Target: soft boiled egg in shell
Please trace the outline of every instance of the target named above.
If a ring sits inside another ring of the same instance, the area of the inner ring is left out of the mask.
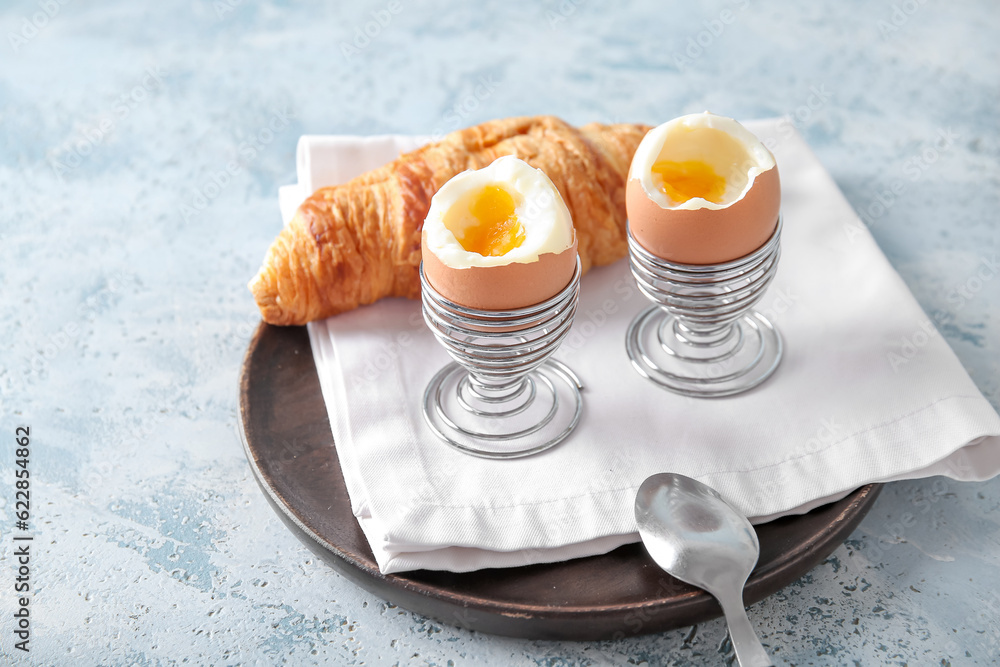
[[[703,265],[727,262],[751,253],[768,241],[776,226],[780,207],[780,182],[774,157],[758,138],[735,120],[706,112],[679,117],[650,130],[640,143],[632,159],[626,190],[626,204],[630,230],[636,241],[655,256],[677,263]]]
[[[466,307],[484,310],[511,310],[536,304],[553,297],[569,284],[575,271],[577,255],[577,240],[570,213],[556,187],[544,173],[513,156],[503,156],[482,169],[462,172],[449,180],[434,195],[422,230],[422,258],[424,274],[432,287],[448,300]]]

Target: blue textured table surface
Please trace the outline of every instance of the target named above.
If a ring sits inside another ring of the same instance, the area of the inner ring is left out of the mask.
[[[241,358],[258,315],[246,285],[280,225],[276,187],[295,181],[294,149],[301,133],[440,133],[495,117],[550,112],[573,122],[628,120],[652,123],[705,108],[739,118],[789,115],[870,227],[878,242],[994,407],[1000,404],[1000,281],[996,281],[1000,200],[1000,15],[993,2],[929,3],[919,0],[782,4],[629,2],[613,9],[592,2],[412,3],[400,0],[343,4],[193,0],[157,3],[17,1],[0,8],[0,277],[0,390],[2,413],[0,468],[0,653],[39,664],[252,664],[585,666],[590,665],[714,665],[733,660],[723,621],[619,642],[571,643],[525,641],[476,634],[419,617],[363,592],[315,559],[279,522],[254,482],[236,431],[236,384]],[[749,611],[776,659],[794,665],[987,665],[1000,653],[1000,481],[963,483],[937,478],[890,484],[852,538],[806,576]],[[15,650],[15,426],[31,427],[31,653]]]

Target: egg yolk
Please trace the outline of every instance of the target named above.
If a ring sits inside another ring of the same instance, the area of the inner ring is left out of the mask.
[[[466,251],[475,252],[484,256],[502,256],[511,250],[520,246],[525,240],[525,232],[516,215],[514,197],[508,192],[497,185],[489,185],[482,190],[473,202],[470,211],[475,221],[464,229],[458,241]]]
[[[726,189],[726,182],[724,177],[717,174],[711,166],[701,161],[693,160],[679,162],[666,160],[661,160],[652,165],[651,171],[661,177],[661,189],[670,199],[679,204],[698,197],[717,204],[721,203]]]

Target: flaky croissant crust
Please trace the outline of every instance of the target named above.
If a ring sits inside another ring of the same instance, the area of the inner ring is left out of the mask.
[[[576,228],[583,271],[618,260],[627,253],[625,199],[626,180],[632,155],[650,126],[634,124],[603,125],[594,123],[576,128],[551,115],[494,120],[450,134],[441,141],[423,147],[341,185],[319,189],[305,201],[268,250],[260,271],[249,284],[265,322],[282,325],[297,325],[334,315],[388,296],[420,298],[419,274],[421,229],[433,195],[448,180],[466,169],[480,169],[503,155],[514,155],[545,172],[557,187],[569,209]]]

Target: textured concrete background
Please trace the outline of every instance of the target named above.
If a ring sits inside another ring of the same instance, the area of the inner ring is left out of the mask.
[[[490,637],[431,622],[364,593],[312,557],[277,520],[252,479],[236,430],[236,372],[257,315],[246,284],[280,225],[276,188],[294,180],[294,146],[300,133],[439,133],[494,117],[545,112],[576,122],[626,120],[652,123],[706,108],[739,118],[790,114],[992,404],[1000,406],[1000,281],[977,278],[996,262],[1000,203],[1000,13],[993,2],[936,3],[913,0],[770,4],[748,0],[696,3],[492,2],[255,3],[226,0],[96,3],[16,0],[0,7],[0,399],[0,653],[25,659],[12,649],[14,427],[31,425],[34,541],[31,663],[76,665],[253,664],[586,666],[614,664],[715,665],[732,659],[722,621],[622,642],[548,643]],[[890,485],[852,538],[807,576],[750,610],[774,656],[795,665],[987,665],[1000,655],[1000,480],[973,485],[933,479]]]

